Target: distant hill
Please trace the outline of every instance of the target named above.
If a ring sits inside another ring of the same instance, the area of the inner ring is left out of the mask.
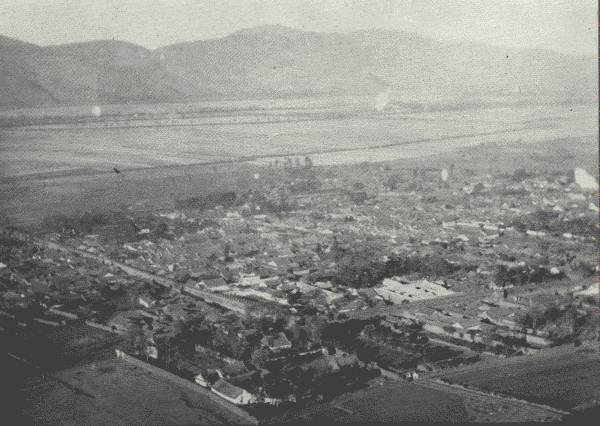
[[[66,104],[174,102],[230,98],[237,99],[313,95],[358,95],[379,93],[387,87],[404,97],[416,99],[494,97],[517,93],[563,100],[594,100],[597,92],[596,60],[592,57],[567,55],[545,50],[507,48],[470,43],[451,43],[436,41],[411,33],[378,30],[362,31],[345,34],[307,32],[280,26],[262,26],[238,31],[224,38],[175,44],[154,50],[121,41],[99,41],[42,47],[0,36],[0,106],[12,107]]]

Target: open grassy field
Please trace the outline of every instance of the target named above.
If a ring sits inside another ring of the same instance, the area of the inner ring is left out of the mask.
[[[591,345],[581,347],[565,346],[544,350],[539,354],[506,359],[491,359],[446,373],[441,377],[447,381],[487,391],[499,393],[558,408],[568,410],[600,399],[600,360],[597,349]]]

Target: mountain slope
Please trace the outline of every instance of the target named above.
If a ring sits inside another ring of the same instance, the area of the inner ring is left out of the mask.
[[[439,42],[409,33],[377,30],[356,32],[349,34],[329,34],[304,32],[281,27],[268,26],[235,32],[226,38],[173,45],[159,49],[171,71],[194,81],[202,81],[214,90],[224,93],[230,92],[256,96],[267,94],[313,92],[331,94],[371,93],[382,89],[376,80],[386,82],[400,93],[415,96],[482,96],[509,93],[517,88],[527,93],[572,97],[585,96],[596,84],[596,66],[593,57],[570,56],[544,50],[502,48],[475,44],[458,44]]]
[[[128,43],[108,41],[83,43],[59,46],[43,47],[17,42],[3,37],[0,41],[0,106],[18,107],[63,104],[95,104],[140,102],[144,103],[185,101],[214,95],[207,91],[190,85],[180,77],[169,74],[145,48]]]
[[[377,94],[387,87],[401,97],[421,100],[479,98],[502,96],[516,92],[562,100],[573,99],[593,100],[597,92],[596,62],[593,57],[565,55],[545,50],[505,48],[468,43],[446,43],[403,32],[374,30],[342,34],[306,32],[279,26],[264,26],[238,31],[224,38],[175,44],[152,51],[130,43],[110,40],[42,47],[0,36],[0,106],[11,107],[63,104],[123,103],[134,102],[174,102],[226,98],[241,99],[320,94],[329,95]]]
[[[96,83],[86,78],[92,72],[92,68],[77,58],[62,59],[46,52],[44,48],[0,36],[0,106],[26,106],[65,103],[80,103],[92,95],[92,87]]]

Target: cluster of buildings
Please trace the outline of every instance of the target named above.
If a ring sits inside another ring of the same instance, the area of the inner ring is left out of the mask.
[[[274,213],[263,210],[258,195],[205,209],[183,203],[180,210],[131,218],[133,232],[122,238],[107,238],[102,227],[86,233],[40,234],[34,239],[16,229],[6,229],[2,237],[6,243],[0,259],[1,317],[25,324],[25,318],[53,327],[80,320],[123,336],[123,351],[149,362],[174,371],[235,404],[276,403],[295,400],[301,394],[317,398],[320,390],[303,382],[303,377],[342,377],[349,368],[361,369],[366,380],[379,368],[407,375],[412,381],[422,373],[442,366],[430,353],[446,345],[452,349],[444,360],[475,361],[477,352],[493,352],[503,355],[532,352],[582,336],[595,301],[589,289],[595,284],[597,211],[592,194],[567,175],[481,176],[465,183],[457,172],[443,181],[420,182],[418,191],[411,186],[410,171],[392,189],[381,184],[392,171],[374,167],[365,173],[374,188],[366,190],[339,177],[323,177],[319,190],[295,193],[293,208]],[[355,335],[345,338],[327,335],[329,329],[345,323],[360,324]],[[384,358],[409,353],[410,363],[382,365]],[[377,325],[377,333],[361,332],[369,323]],[[362,350],[351,346],[360,341]]]

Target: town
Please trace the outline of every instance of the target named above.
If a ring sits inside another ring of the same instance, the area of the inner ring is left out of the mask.
[[[0,255],[0,327],[3,343],[14,356],[47,369],[88,356],[116,358],[176,377],[240,408],[262,422],[289,420],[289,413],[300,413],[350,392],[392,382],[444,381],[444,373],[495,359],[530,357],[556,347],[586,347],[598,341],[597,233],[598,229],[597,182],[586,170],[483,172],[458,164],[407,167],[392,163],[366,163],[356,166],[316,167],[308,156],[239,168],[243,187],[178,196],[170,209],[150,212],[139,205],[122,206],[106,212],[48,216],[37,228],[4,227]],[[44,351],[44,336],[66,333],[68,342],[78,342],[72,335],[90,335],[76,348],[57,350],[55,340]]]

